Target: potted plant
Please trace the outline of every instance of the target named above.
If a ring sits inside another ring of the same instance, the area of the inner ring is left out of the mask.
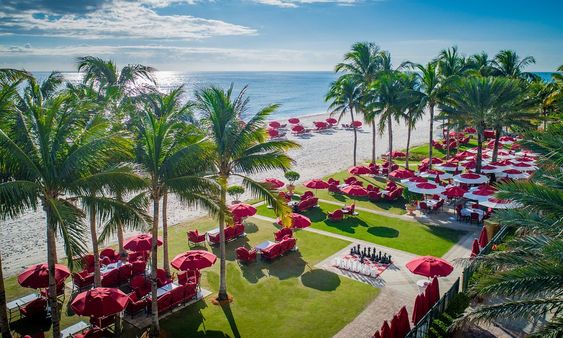
[[[245,191],[245,190],[242,186],[238,185],[234,185],[227,188],[227,194],[233,198],[233,204],[240,203],[240,195],[242,195]]]
[[[292,195],[295,189],[294,183],[300,178],[300,174],[294,171],[287,171],[284,176],[290,182],[287,186],[288,193]]]
[[[412,192],[411,193],[407,187],[403,191],[403,198],[404,198],[406,202],[405,207],[407,211],[409,216],[414,216],[414,212],[417,208],[416,203],[418,199],[419,195]]]

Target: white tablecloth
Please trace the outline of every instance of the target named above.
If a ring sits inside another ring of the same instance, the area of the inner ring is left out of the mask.
[[[470,217],[471,215],[471,213],[475,213],[479,214],[479,220],[480,222],[483,218],[485,213],[483,210],[474,208],[465,208],[461,209],[461,215]]]
[[[170,283],[168,284],[163,286],[157,289],[157,297],[159,297],[175,288],[179,287],[179,285],[175,283]]]

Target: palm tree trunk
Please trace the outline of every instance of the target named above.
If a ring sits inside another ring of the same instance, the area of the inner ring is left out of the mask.
[[[218,296],[218,300],[220,301],[228,299],[227,289],[226,266],[226,250],[224,229],[225,227],[225,211],[221,210],[219,214],[220,245],[220,283]],[[219,177],[220,193],[220,207],[225,209],[226,205],[226,193],[228,178],[222,175]]]
[[[388,117],[388,132],[389,146],[389,150],[388,162],[389,160],[388,174],[388,176],[391,171],[392,159],[393,139],[392,134],[392,120],[390,114]]]
[[[477,140],[478,143],[477,148],[477,156],[476,169],[476,173],[480,174],[481,173],[482,161],[482,152],[483,134],[483,130],[482,128],[477,130],[478,139]]]
[[[492,161],[495,162],[497,161],[498,156],[498,152],[500,139],[502,132],[502,128],[496,128],[495,131],[495,139],[492,157]]]
[[[450,150],[450,140],[449,131],[450,133],[449,126],[449,119],[447,119],[446,128],[446,160],[449,160]]]
[[[433,137],[433,129],[434,109],[434,105],[430,103],[429,107],[430,113],[430,122],[429,141],[429,165],[428,163],[429,169],[432,169],[432,161],[433,143],[432,145]]]
[[[127,254],[123,246],[124,246],[123,223],[119,222],[117,224],[117,231],[118,247],[120,259],[122,263],[126,263],[127,259]]]
[[[2,338],[12,338],[11,334],[8,319],[6,305],[6,296],[2,268],[1,255],[0,257],[0,330]]]
[[[94,287],[100,287],[101,285],[100,261],[98,243],[96,224],[96,210],[94,206],[89,207],[90,228],[92,247],[94,259]]]
[[[375,121],[376,120],[372,121],[372,163],[374,163],[375,165],[376,159],[376,128]]]
[[[48,298],[48,302],[50,309],[51,313],[52,327],[53,337],[60,337],[60,323],[59,308],[57,298],[57,290],[55,276],[56,252],[55,232],[49,220],[52,217],[47,213],[47,260],[49,275]]]
[[[407,137],[406,154],[405,165],[406,169],[410,169],[409,166],[410,145],[410,143],[412,126],[410,122],[411,121],[407,122],[408,127],[407,132]]]
[[[354,125],[354,120],[353,107],[349,106],[351,118],[351,123],[353,127],[354,136],[353,155],[353,164],[355,167],[357,163],[356,159],[357,145],[357,129]]]
[[[167,191],[165,190],[162,197],[162,213],[163,235],[163,261],[164,269],[169,277],[170,275],[170,266],[169,262],[168,243],[168,235],[167,212]]]
[[[152,323],[150,333],[151,337],[159,337],[160,328],[159,325],[159,319],[157,303],[157,269],[158,267],[157,252],[159,209],[160,196],[158,188],[153,188],[153,221],[151,233],[152,234],[151,251],[151,300]]]

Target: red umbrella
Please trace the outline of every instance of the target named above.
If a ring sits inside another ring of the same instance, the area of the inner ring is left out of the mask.
[[[342,189],[342,192],[350,196],[366,196],[368,195],[368,191],[364,188],[360,186],[356,185],[350,185]]]
[[[481,248],[485,247],[488,243],[489,242],[487,232],[485,227],[483,226],[481,230],[481,232],[479,238],[479,244]]]
[[[456,198],[463,197],[463,196],[467,191],[468,190],[459,186],[454,186],[452,187],[446,188],[445,192],[442,194],[450,198]]]
[[[432,160],[432,164],[440,164],[444,162],[444,161],[436,157],[433,157]],[[424,158],[421,163],[424,164],[429,164],[430,161],[429,158]]]
[[[303,215],[296,213],[292,213],[290,214],[291,222],[291,227],[301,229],[308,227],[311,225],[311,220],[307,217]]]
[[[434,179],[434,182],[438,184],[440,184],[441,181],[440,176],[441,175],[437,174]]]
[[[200,269],[206,268],[212,266],[216,262],[217,258],[215,255],[210,252],[202,250],[191,250],[178,255],[171,261],[171,265],[175,268],[182,271]]]
[[[78,294],[71,304],[73,310],[77,315],[85,316],[102,317],[118,313],[124,310],[129,300],[128,296],[120,290],[116,288],[107,288],[99,287]]]
[[[474,128],[472,127],[468,127],[463,130],[467,133],[469,133],[473,134],[477,132],[478,131]]]
[[[400,181],[403,183],[409,184],[426,183],[428,182],[428,180],[422,177],[416,176]]]
[[[312,189],[327,189],[329,186],[329,184],[320,179],[314,179],[304,183],[305,187]]]
[[[362,122],[360,121],[356,121],[358,120],[354,121],[350,124],[355,127],[360,127],[362,126]]]
[[[403,306],[399,311],[399,318],[400,326],[399,324],[400,330],[398,338],[399,337],[405,337],[411,329],[407,310],[405,306]]]
[[[339,122],[334,118],[328,118],[327,117],[326,122],[332,125],[336,124]]]
[[[252,216],[256,214],[256,208],[248,204],[242,203],[238,203],[230,206],[229,208],[233,216],[239,218],[248,217]]]
[[[418,294],[416,297],[413,309],[412,316],[412,323],[416,325],[424,316],[426,312],[426,303],[425,299],[424,294]]]
[[[439,283],[439,282],[437,277],[434,277],[431,283],[427,288],[430,288],[431,290],[432,298],[427,298],[427,300],[431,301],[432,306],[438,302],[440,298]],[[431,307],[430,305],[429,308]]]
[[[269,124],[270,127],[275,128],[280,128],[281,126],[281,124],[277,121],[271,121]]]
[[[397,338],[401,336],[399,335],[400,327],[400,318],[398,317],[398,313],[394,315],[390,323],[390,333],[389,337]]]
[[[300,120],[297,118],[292,118],[288,119],[288,122],[292,124],[296,124],[300,123]]]
[[[369,167],[365,166],[355,166],[350,168],[349,168],[348,172],[351,174],[356,175],[362,175],[369,174],[371,173],[371,169]]]
[[[406,267],[413,273],[427,277],[431,277],[438,276],[442,277],[447,276],[453,271],[453,267],[450,263],[443,259],[431,256],[422,256],[407,262]]]
[[[140,234],[133,237],[128,240],[124,243],[124,249],[137,252],[140,251],[147,251],[151,250],[152,238],[152,234]],[[157,244],[158,246],[162,245],[162,240],[159,238],[157,238]]]
[[[41,264],[33,265],[24,270],[18,277],[18,282],[21,286],[31,288],[38,289],[43,288],[47,288],[49,284],[48,265],[46,264]],[[66,279],[70,274],[70,270],[66,266],[59,264],[55,264],[55,279],[57,284],[62,281]]]
[[[391,330],[389,325],[387,321],[388,320],[385,320],[380,330],[382,338],[386,338],[391,337]]]
[[[409,191],[422,194],[439,194],[445,191],[445,188],[436,184],[432,183],[419,183],[414,186],[415,187],[411,187],[410,186]]]
[[[285,184],[285,183],[278,179],[274,178],[266,178],[264,181],[267,185],[272,187],[272,189],[278,189],[284,186]]]
[[[295,132],[300,132],[304,130],[305,128],[303,126],[299,125],[296,125],[292,127],[291,130]]]
[[[472,246],[472,250],[470,256],[471,258],[476,257],[479,253],[480,252],[479,243],[477,239],[474,239]]]
[[[414,176],[414,172],[410,170],[404,169],[397,169],[389,173],[389,177],[391,177],[397,179],[406,179]]]
[[[382,338],[380,333],[378,329],[373,335],[372,338]]]

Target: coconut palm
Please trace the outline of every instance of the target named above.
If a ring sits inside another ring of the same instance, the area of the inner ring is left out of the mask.
[[[180,106],[179,101],[183,89],[179,87],[167,94],[153,93],[145,94],[138,103],[141,107],[138,116],[132,120],[135,129],[137,162],[148,181],[147,193],[153,204],[151,233],[152,235],[151,256],[152,321],[151,336],[158,336],[160,330],[158,317],[157,298],[157,243],[159,224],[159,219],[161,215],[160,204],[163,195],[170,192],[179,195],[186,203],[205,207],[212,213],[217,212],[218,206],[213,200],[213,193],[217,191],[216,184],[211,180],[202,177],[198,171],[200,163],[205,161],[205,144],[202,140],[202,135],[194,126],[186,122],[186,116],[190,113],[186,106]]]
[[[422,95],[422,103],[428,108],[430,117],[429,140],[429,145],[428,156],[430,160],[429,163],[430,170],[432,166],[433,146],[434,116],[434,110],[439,101],[438,101],[441,93],[440,89],[442,81],[439,75],[437,63],[435,62],[431,62],[425,65],[409,63],[410,67],[417,70],[416,76],[418,77],[418,81],[420,85],[420,91]]]
[[[490,322],[500,318],[518,320],[525,319],[536,322],[532,327],[531,336],[546,337],[559,337],[563,332],[561,325],[563,309],[563,268],[561,264],[561,254],[563,250],[562,225],[561,215],[563,211],[563,177],[558,168],[554,170],[549,168],[558,164],[544,157],[544,170],[537,172],[530,181],[506,183],[499,186],[498,198],[510,198],[521,204],[521,208],[495,212],[493,220],[515,229],[515,236],[504,245],[506,249],[480,257],[474,262],[475,266],[495,271],[495,274],[482,274],[470,290],[471,294],[491,298],[490,302],[476,307],[466,314],[462,321]],[[559,153],[563,145],[563,128],[560,124],[551,128],[549,133],[531,133],[526,135],[525,146],[533,149],[547,156],[554,153]]]
[[[288,170],[293,161],[285,152],[298,147],[297,143],[287,140],[267,140],[265,130],[266,119],[279,107],[275,104],[264,107],[245,122],[241,119],[247,113],[249,100],[246,96],[246,86],[237,96],[233,95],[233,84],[229,89],[225,90],[217,87],[209,87],[196,91],[195,98],[195,107],[202,118],[201,123],[208,132],[207,136],[212,145],[208,152],[211,169],[211,177],[215,179],[219,187],[219,199],[221,207],[218,215],[220,235],[220,278],[219,293],[217,299],[221,301],[228,299],[226,280],[226,259],[224,227],[228,216],[226,208],[226,197],[229,179],[233,176],[238,177],[247,190],[263,199],[284,217],[288,210],[267,187],[256,181],[247,175],[278,169]]]
[[[473,125],[477,130],[477,140],[478,146],[477,157],[476,172],[480,174],[482,163],[482,146],[484,138],[484,131],[490,118],[507,110],[506,106],[510,100],[508,100],[509,94],[513,88],[514,84],[511,80],[506,78],[482,77],[463,77],[450,84],[448,96],[443,99],[443,104],[441,108],[446,115],[448,119],[454,119],[460,121],[466,125]]]
[[[387,127],[388,135],[388,160],[391,165],[392,161],[393,143],[392,121],[399,122],[409,99],[405,92],[407,76],[399,71],[392,71],[381,74],[376,81],[372,84],[370,96],[371,100],[368,104],[371,112],[379,117],[379,129],[381,134]]]
[[[528,56],[521,58],[515,51],[509,50],[501,50],[495,57],[492,62],[492,66],[494,70],[494,75],[508,77],[525,80],[536,80],[540,78],[537,75],[524,71],[524,68],[532,64],[535,64],[535,60],[532,56]]]
[[[0,69],[0,130],[5,128],[2,122],[8,120],[6,119],[13,111],[16,97],[18,93],[17,89],[20,84],[25,78],[29,77],[29,74],[25,72],[13,69]],[[11,336],[6,306],[6,296],[2,268],[2,258],[0,254],[0,333],[3,338],[11,337]],[[0,168],[0,184],[9,180],[11,180],[11,176],[5,168]],[[0,202],[0,219],[3,219],[8,216],[5,213]],[[0,165],[3,163],[0,160]]]
[[[412,130],[415,128],[417,122],[423,118],[424,114],[424,109],[426,101],[424,99],[425,95],[418,90],[420,86],[417,80],[417,76],[414,74],[405,74],[404,86],[405,85],[403,94],[405,98],[405,105],[403,108],[402,116],[407,126],[407,137],[406,152],[405,167],[409,170],[410,143]]]
[[[354,117],[354,113],[362,110],[363,103],[362,88],[353,78],[347,75],[343,75],[336,81],[332,83],[324,101],[330,102],[329,110],[331,111],[331,115],[336,114],[338,115],[339,122],[345,114],[349,113],[353,125],[355,120]],[[357,165],[357,131],[355,127],[353,130],[354,135],[353,150],[353,165]],[[369,116],[367,120],[372,120]]]
[[[487,53],[483,51],[483,52],[476,54],[470,56],[467,60],[468,72],[474,75],[489,76],[493,75],[492,61],[489,57]]]
[[[336,65],[336,72],[342,72],[346,74],[360,87],[360,96],[366,96],[370,85],[376,78],[381,69],[381,60],[379,47],[373,43],[367,42],[359,42],[354,44],[349,52],[345,54],[344,61]],[[376,125],[375,120],[366,118],[367,116],[361,107],[356,114],[364,114],[364,120],[372,126],[372,162],[375,163],[376,157]]]
[[[92,119],[80,101],[74,101],[67,93],[59,93],[57,89],[60,78],[55,74],[41,84],[31,78],[15,108],[0,132],[0,168],[6,171],[13,178],[0,184],[0,197],[2,214],[14,218],[29,209],[43,208],[46,216],[47,260],[49,275],[49,303],[51,310],[54,337],[60,336],[60,315],[56,297],[55,264],[57,260],[55,236],[59,235],[63,240],[68,267],[73,267],[72,257],[84,253],[83,235],[85,228],[83,222],[84,212],[74,204],[77,196],[81,196],[87,186],[93,186],[98,182],[103,185],[120,184],[95,178],[94,174],[100,171],[100,166],[110,159],[121,155],[126,156],[131,145],[118,135],[101,133],[106,126],[106,122],[100,119]]]

